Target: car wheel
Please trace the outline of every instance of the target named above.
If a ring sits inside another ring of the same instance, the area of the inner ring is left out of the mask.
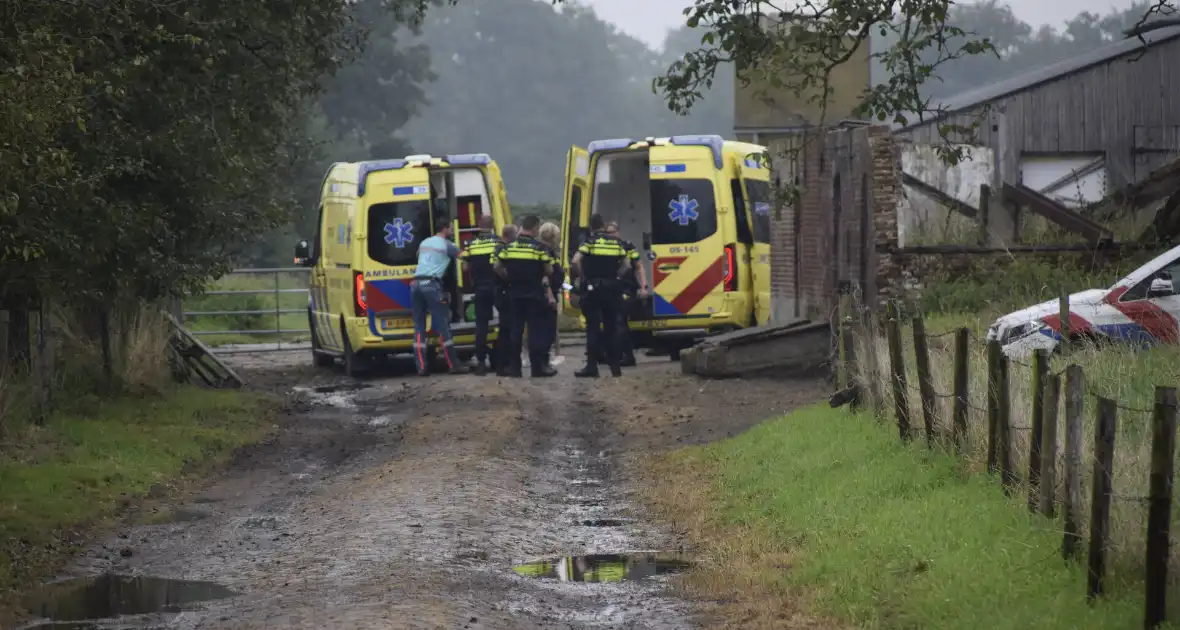
[[[314,323],[314,318],[309,310],[308,319],[311,343],[312,359],[314,367],[326,367],[331,366],[334,362],[334,358],[330,355],[325,354],[321,352],[322,348],[319,342]]]
[[[671,361],[675,362],[679,362],[681,359],[681,349],[677,347],[670,349],[669,353],[669,357]]]

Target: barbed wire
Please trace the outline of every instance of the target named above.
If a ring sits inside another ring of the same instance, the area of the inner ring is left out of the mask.
[[[1094,392],[1088,392],[1090,396],[1098,400],[1111,400],[1115,403],[1115,407],[1120,410],[1137,413],[1150,414],[1154,414],[1154,409],[1146,409],[1127,406],[1119,403]],[[1170,408],[1176,408],[1172,405],[1166,405]]]

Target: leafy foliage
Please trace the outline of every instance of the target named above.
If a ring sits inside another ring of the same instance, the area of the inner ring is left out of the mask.
[[[289,184],[315,151],[308,131],[307,105],[321,93],[321,81],[357,55],[366,36],[356,20],[381,13],[405,20],[420,14],[421,0],[342,2],[335,0],[295,0],[283,3],[229,3],[201,0],[180,5],[150,0],[31,0],[2,10],[0,25],[0,298],[12,303],[39,292],[61,300],[107,302],[117,293],[149,299],[201,287],[225,268],[236,245],[289,222],[296,204]],[[337,119],[347,119],[352,113],[327,107]]]

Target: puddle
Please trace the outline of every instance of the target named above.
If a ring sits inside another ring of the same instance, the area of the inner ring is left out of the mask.
[[[197,510],[183,508],[179,508],[172,511],[168,516],[168,522],[175,523],[185,523],[203,520],[209,517],[208,513]]]
[[[56,623],[52,622],[50,623],[39,624],[32,626],[26,626],[23,630],[102,630],[102,627],[96,624],[85,622],[72,622]]]
[[[588,527],[622,527],[628,522],[620,519],[588,519],[580,521],[580,525]]]
[[[182,605],[231,597],[238,594],[225,587],[211,582],[176,580],[148,577],[107,575],[69,580],[45,586],[25,604],[29,611],[44,618],[57,621],[74,621],[108,619],[122,616],[164,612],[179,612]]]
[[[364,383],[343,383],[340,384],[316,387],[312,389],[313,392],[323,394],[358,391],[371,388],[371,385]]]
[[[371,427],[383,427],[398,424],[404,424],[407,418],[407,414],[401,413],[397,414],[381,415],[373,418],[368,421],[368,425]]]
[[[685,555],[674,553],[630,553],[610,555],[570,556],[524,564],[514,567],[514,571],[525,577],[555,579],[564,582],[579,582],[600,583],[641,580],[656,576],[680,572],[692,566]]]

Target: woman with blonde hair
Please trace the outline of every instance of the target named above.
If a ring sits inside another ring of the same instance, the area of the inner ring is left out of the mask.
[[[558,259],[560,249],[561,233],[560,227],[551,222],[546,222],[538,229],[538,240],[552,251],[553,258]],[[547,315],[546,319],[545,336],[550,355],[550,364],[554,365],[554,354],[558,332],[558,306],[555,305]],[[550,285],[555,292],[560,291],[565,281],[565,272],[559,259],[553,266],[553,274],[550,278]]]

